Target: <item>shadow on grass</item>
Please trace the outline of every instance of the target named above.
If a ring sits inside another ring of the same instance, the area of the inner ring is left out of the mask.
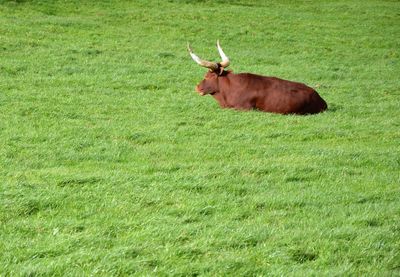
[[[309,261],[313,261],[317,259],[319,254],[315,253],[301,249],[297,249],[292,251],[291,251],[290,255],[291,259],[292,260],[298,263],[304,263]]]
[[[325,112],[331,113],[335,113],[339,111],[343,110],[343,106],[332,103],[328,103],[328,107],[326,111]]]

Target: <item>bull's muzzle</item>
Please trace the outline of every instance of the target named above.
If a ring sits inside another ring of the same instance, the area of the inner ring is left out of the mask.
[[[197,85],[195,89],[197,93],[198,93],[202,96],[206,95],[206,93],[200,89],[199,85]]]

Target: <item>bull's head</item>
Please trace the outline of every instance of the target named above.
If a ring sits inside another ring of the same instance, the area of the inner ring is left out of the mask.
[[[229,66],[230,62],[228,57],[225,54],[220,46],[219,41],[217,41],[217,48],[220,55],[222,61],[218,63],[200,59],[196,54],[194,54],[192,49],[188,42],[188,49],[189,53],[193,60],[201,66],[205,67],[209,69],[204,78],[196,87],[196,91],[201,95],[212,94],[218,91],[218,80],[217,82],[218,77],[224,73],[224,69]]]

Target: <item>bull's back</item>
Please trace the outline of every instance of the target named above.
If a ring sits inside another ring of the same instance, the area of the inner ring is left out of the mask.
[[[293,113],[298,114],[312,114],[324,111],[327,107],[326,103],[315,90],[302,83],[294,82],[274,77],[267,77],[251,74],[246,74],[244,77],[248,78],[248,85],[244,88],[248,91],[245,93],[255,98],[255,108],[268,112],[287,114]]]

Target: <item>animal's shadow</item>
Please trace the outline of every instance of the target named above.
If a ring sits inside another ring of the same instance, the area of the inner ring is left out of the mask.
[[[333,103],[328,103],[328,107],[326,111],[324,111],[330,113],[330,112],[334,113],[343,109],[343,106],[342,105],[334,104],[336,103],[331,104]]]

